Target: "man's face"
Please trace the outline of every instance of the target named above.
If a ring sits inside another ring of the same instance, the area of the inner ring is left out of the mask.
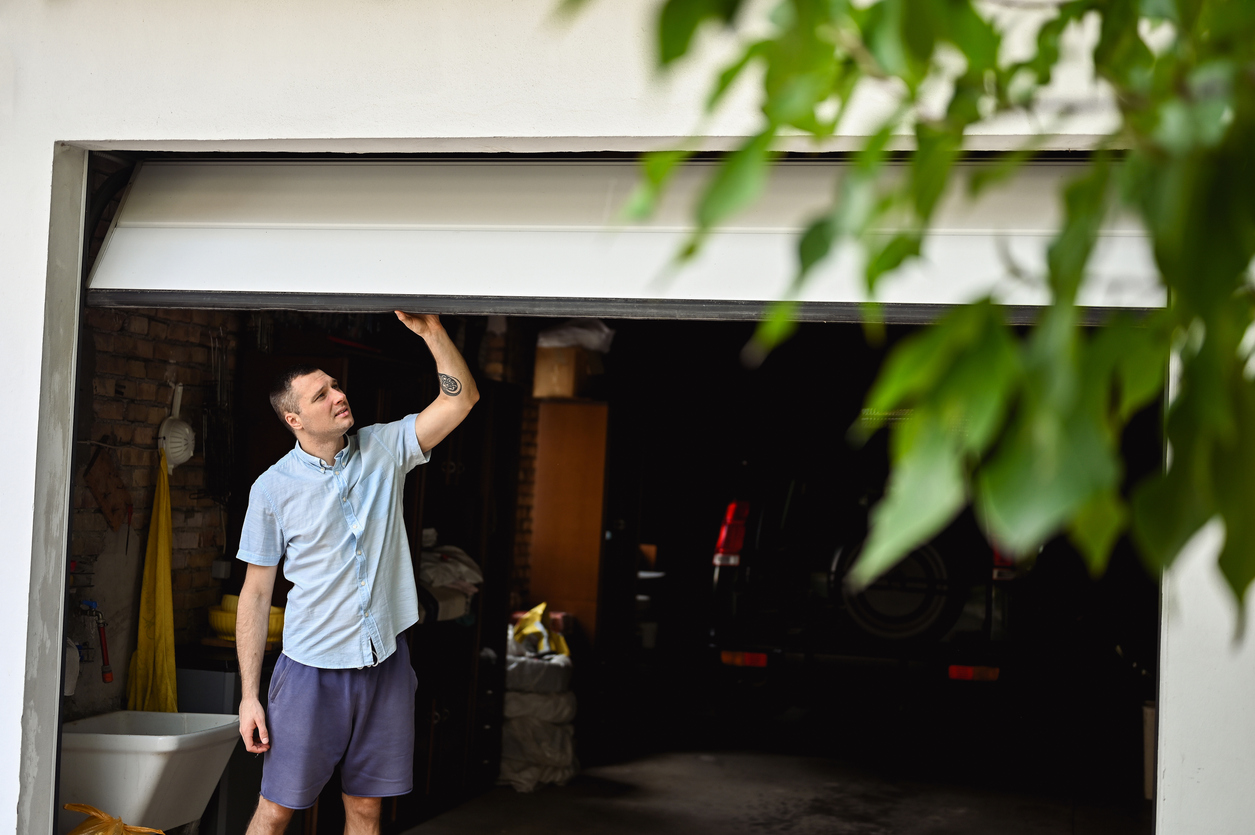
[[[355,423],[346,397],[337,381],[322,370],[293,379],[291,386],[300,410],[298,414],[289,414],[286,419],[294,428],[317,438],[332,438],[342,436]]]

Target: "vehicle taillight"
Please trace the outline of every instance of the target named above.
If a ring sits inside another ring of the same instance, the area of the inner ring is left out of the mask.
[[[749,511],[748,501],[732,501],[727,508],[724,521],[719,534],[712,563],[716,566],[737,566],[740,562],[740,553],[744,544],[745,524]]]
[[[952,680],[992,682],[998,679],[1000,671],[997,667],[950,665],[947,676]]]
[[[992,579],[996,581],[1016,579],[1016,575],[1015,564],[1013,560],[1005,556],[996,548],[992,551]]]
[[[720,652],[722,664],[732,666],[755,667],[766,667],[768,663],[768,657],[766,653],[731,651],[725,650]]]

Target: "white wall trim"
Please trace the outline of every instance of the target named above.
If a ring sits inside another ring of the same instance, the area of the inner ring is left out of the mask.
[[[341,153],[364,154],[461,153],[474,154],[509,153],[634,153],[683,147],[703,151],[727,151],[740,147],[746,136],[447,136],[443,137],[407,137],[275,138],[198,140],[186,139],[81,139],[72,143],[77,147],[97,151],[174,152],[201,153]],[[840,136],[818,143],[804,137],[782,137],[776,145],[779,151],[802,153],[848,153],[862,150],[868,136]],[[1105,134],[1055,134],[1040,138],[1040,150],[1089,152],[1111,138]],[[966,138],[965,148],[970,151],[1017,151],[1023,148],[1026,138],[1021,134],[972,135]],[[888,145],[893,150],[913,149],[913,138],[904,136]]]
[[[88,157],[86,150],[59,143],[54,150],[39,405],[29,597],[28,602],[17,831],[21,833],[51,833],[55,822],[62,674],[64,605],[72,472],[76,370],[87,181]]]

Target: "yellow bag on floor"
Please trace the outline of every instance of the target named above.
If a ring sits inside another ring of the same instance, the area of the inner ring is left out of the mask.
[[[120,818],[110,816],[96,808],[85,804],[68,803],[64,805],[64,809],[85,814],[89,817],[72,830],[68,835],[130,835],[134,833],[156,833],[164,835],[164,830],[128,825],[122,822]]]
[[[551,629],[548,624],[548,619],[545,615],[547,603],[542,602],[523,616],[513,628],[513,639],[521,644],[528,635],[539,634],[539,646],[535,649],[537,653],[555,652],[559,654],[569,656],[570,651],[563,635]]]

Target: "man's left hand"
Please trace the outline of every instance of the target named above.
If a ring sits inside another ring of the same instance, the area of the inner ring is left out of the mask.
[[[443,330],[438,315],[432,314],[410,314],[396,309],[395,314],[404,325],[425,340]]]

